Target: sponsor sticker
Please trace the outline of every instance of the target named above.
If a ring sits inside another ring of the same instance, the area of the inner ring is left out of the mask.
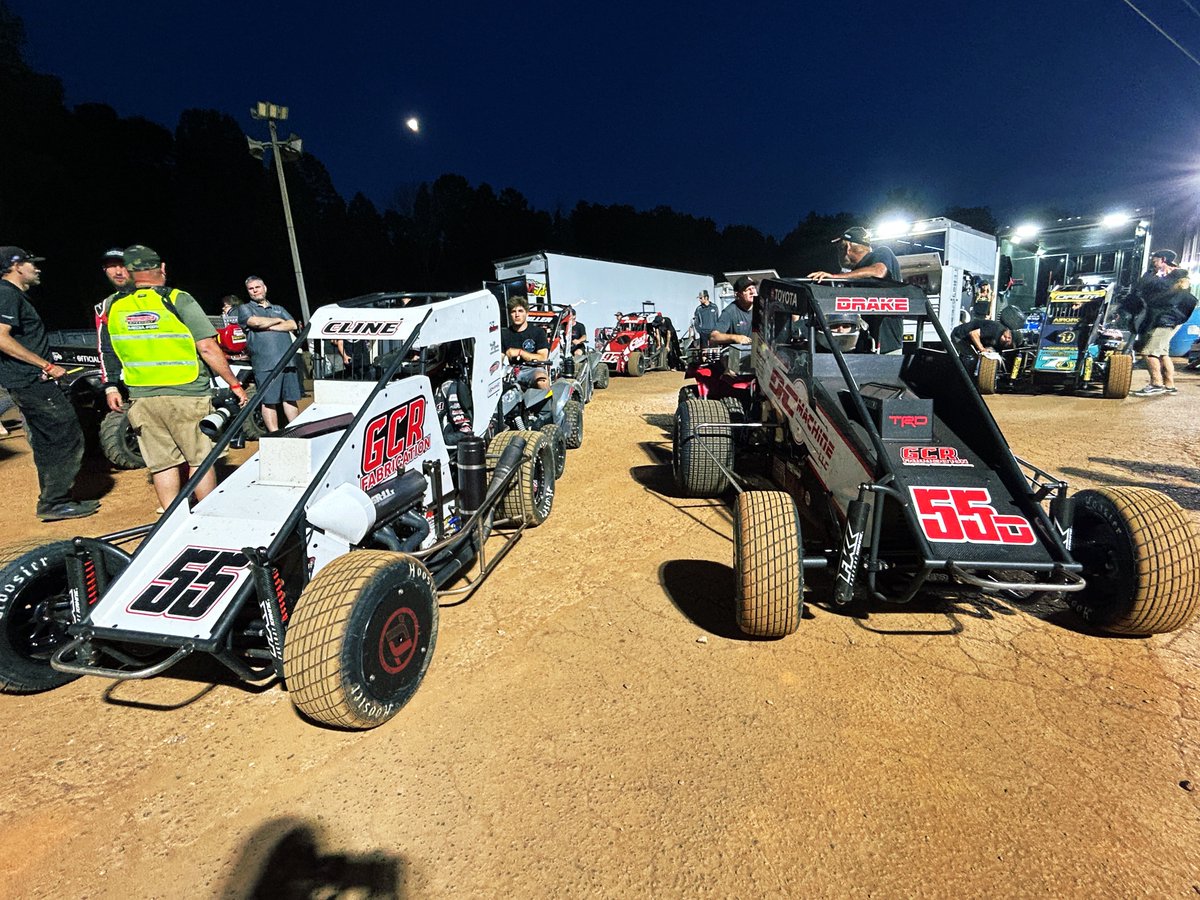
[[[424,397],[416,397],[373,418],[365,427],[360,484],[360,488],[365,491],[395,476],[415,460],[426,453],[431,448],[431,440],[425,429],[426,402]]]
[[[900,456],[902,464],[908,466],[953,466],[974,467],[970,461],[959,456],[957,448],[936,446],[905,446],[900,448]]]
[[[835,302],[835,312],[908,312],[910,308],[908,297],[836,297]]]
[[[403,323],[402,319],[390,321],[344,321],[336,320],[326,323],[322,328],[320,334],[324,336],[367,338],[390,336],[397,333]]]

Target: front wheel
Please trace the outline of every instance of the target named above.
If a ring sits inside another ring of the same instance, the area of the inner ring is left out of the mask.
[[[991,395],[996,393],[997,381],[999,368],[998,361],[986,356],[980,356],[978,362],[977,384],[980,395]]]
[[[1140,635],[1172,632],[1192,622],[1200,608],[1200,537],[1186,512],[1172,499],[1153,489],[1130,487],[1111,487],[1080,491],[1074,498],[1072,553],[1083,566],[1083,576],[1089,583],[1084,590],[1066,595],[1075,611],[1090,624],[1114,633]]]
[[[799,514],[790,495],[777,491],[746,491],[737,496],[734,509],[734,566],[737,585],[737,625],[745,634],[763,637],[783,637],[796,631],[803,613],[803,558]]]
[[[1128,395],[1132,380],[1133,366],[1133,356],[1126,354],[1109,354],[1108,363],[1103,386],[1103,397],[1107,399],[1123,399]]]
[[[285,682],[293,703],[301,713],[323,724],[348,729],[369,729],[387,722],[405,705],[420,685],[432,658],[438,629],[438,603],[433,577],[422,563],[404,554],[386,551],[357,550],[337,558],[320,570],[300,595],[285,637],[284,656]]]
[[[599,362],[596,369],[594,383],[595,388],[601,390],[605,389],[609,386],[610,378],[610,371],[608,365],[603,362]]]
[[[18,545],[0,552],[0,693],[34,693],[50,690],[74,680],[77,676],[54,670],[50,664],[50,657],[70,639],[67,630],[72,621],[67,564],[75,549],[69,540],[50,543],[35,542]],[[95,559],[102,558],[107,581],[119,574],[126,564],[125,558],[111,545],[97,544],[109,550],[87,560],[84,567],[95,564]]]

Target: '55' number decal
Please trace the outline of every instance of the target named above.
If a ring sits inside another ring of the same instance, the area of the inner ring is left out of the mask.
[[[992,505],[989,491],[985,488],[941,487],[910,487],[919,522],[927,539],[936,542],[1030,545],[1037,541],[1029,521],[1021,515],[999,515]]]
[[[206,615],[222,597],[242,583],[248,573],[248,561],[242,553],[223,549],[189,546],[158,576],[154,579],[128,607],[129,612],[147,615],[162,615],[172,618],[200,619]]]

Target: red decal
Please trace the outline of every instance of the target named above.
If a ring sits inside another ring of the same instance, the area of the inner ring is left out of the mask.
[[[835,311],[840,312],[908,312],[910,308],[908,298],[868,297],[837,297],[835,301]]]
[[[968,460],[959,457],[957,449],[953,447],[914,446],[905,446],[900,449],[901,461],[906,465],[945,466],[973,466]]]
[[[391,615],[382,629],[378,650],[378,656],[381,667],[390,674],[399,674],[410,663],[418,645],[419,627],[415,613],[410,608],[401,608]]]
[[[425,431],[426,403],[424,397],[417,397],[372,419],[365,428],[360,486],[366,490],[391,477],[429,449],[432,443]]]
[[[892,422],[902,428],[909,427],[916,428],[926,426],[929,422],[929,417],[922,415],[890,415],[889,418]]]
[[[1017,515],[1000,515],[991,505],[990,492],[985,488],[941,487],[910,487],[919,522],[927,539],[934,542],[1030,545],[1036,542],[1032,527],[1024,517]]]

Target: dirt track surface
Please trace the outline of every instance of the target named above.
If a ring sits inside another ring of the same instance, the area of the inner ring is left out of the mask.
[[[281,686],[258,690],[172,678],[117,684],[89,677],[43,696],[0,696],[7,775],[0,794],[0,893],[13,897],[236,897],[293,886],[297,896],[717,896],[1196,896],[1200,891],[1200,628],[1142,641],[1089,635],[1069,613],[1041,617],[996,603],[875,610],[864,620],[813,606],[796,635],[779,641],[746,641],[732,625],[731,518],[726,504],[671,496],[669,424],[680,376],[657,372],[639,380],[616,379],[587,408],[585,445],[571,454],[550,521],[526,534],[491,580],[467,604],[443,609],[435,658],[415,699],[389,725],[365,734],[324,730],[298,718]],[[1125,483],[1161,488],[1198,516],[1200,380],[1187,374],[1178,395],[1116,402],[1060,397],[998,397],[990,402],[1016,453],[1082,486]],[[32,516],[35,476],[21,437],[0,443],[7,540],[103,533],[145,521],[155,502],[141,472],[94,475],[105,496],[102,514],[82,523],[39,524]]]

